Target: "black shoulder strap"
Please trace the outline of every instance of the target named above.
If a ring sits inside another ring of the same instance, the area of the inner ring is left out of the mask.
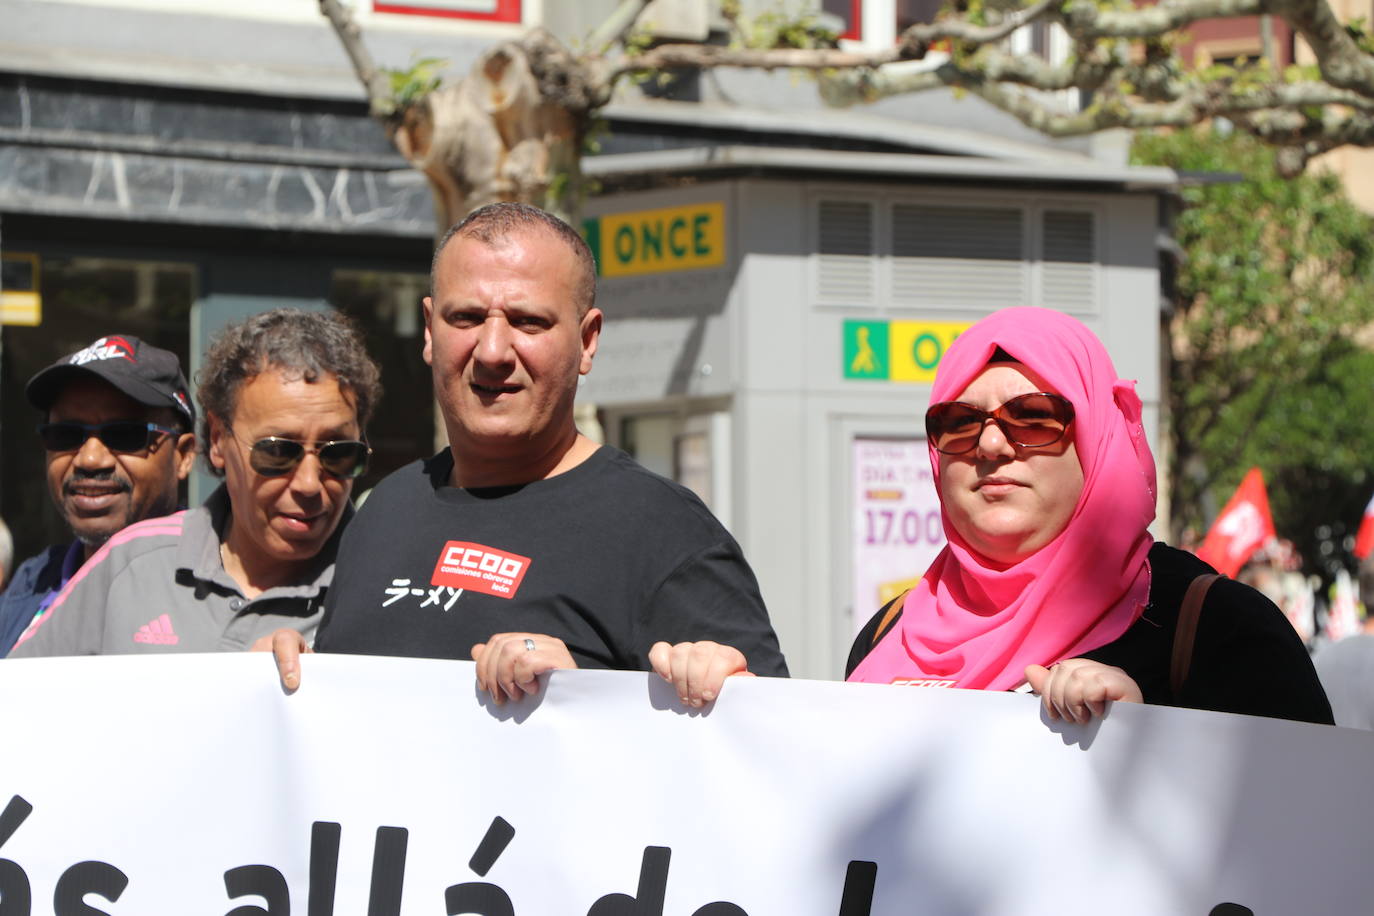
[[[1171,657],[1170,674],[1170,687],[1172,695],[1176,700],[1189,672],[1198,622],[1205,597],[1212,584],[1222,576],[1215,574],[1204,574],[1198,576],[1190,583],[1179,611]]]

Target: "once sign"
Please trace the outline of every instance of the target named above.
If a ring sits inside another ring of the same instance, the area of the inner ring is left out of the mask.
[[[725,262],[724,203],[716,202],[677,207],[612,214],[584,222],[584,233],[596,257],[601,275],[610,277],[722,266]]]

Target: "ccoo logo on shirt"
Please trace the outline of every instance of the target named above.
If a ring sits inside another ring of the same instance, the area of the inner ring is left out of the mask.
[[[530,558],[472,542],[448,541],[442,549],[431,579],[431,585],[475,591],[508,599],[514,597],[530,565]]]

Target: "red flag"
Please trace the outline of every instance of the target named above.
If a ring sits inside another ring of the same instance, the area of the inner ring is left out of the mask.
[[[1354,549],[1354,556],[1361,561],[1367,558],[1374,550],[1374,497],[1372,497],[1365,509],[1357,534]]]
[[[1261,471],[1257,466],[1248,472],[1231,499],[1216,519],[1197,554],[1224,575],[1234,577],[1248,558],[1261,546],[1275,535],[1266,492]]]

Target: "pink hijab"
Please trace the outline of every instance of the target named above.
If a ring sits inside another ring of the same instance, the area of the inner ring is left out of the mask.
[[[932,392],[932,403],[955,399],[982,371],[998,347],[1039,374],[1075,407],[1074,442],[1085,480],[1078,504],[1063,532],[1029,558],[1004,569],[970,548],[945,517],[944,530],[948,543],[904,601],[902,617],[855,670],[849,680],[887,683],[909,679],[975,689],[1007,690],[1022,684],[1027,664],[1049,665],[1113,641],[1138,619],[1147,603],[1150,578],[1147,556],[1153,540],[1146,529],[1155,514],[1155,469],[1141,423],[1142,405],[1132,382],[1119,380],[1103,344],[1080,322],[1052,309],[1007,308],[984,319],[959,336],[943,357]],[[931,447],[930,460],[939,485],[939,454]]]

